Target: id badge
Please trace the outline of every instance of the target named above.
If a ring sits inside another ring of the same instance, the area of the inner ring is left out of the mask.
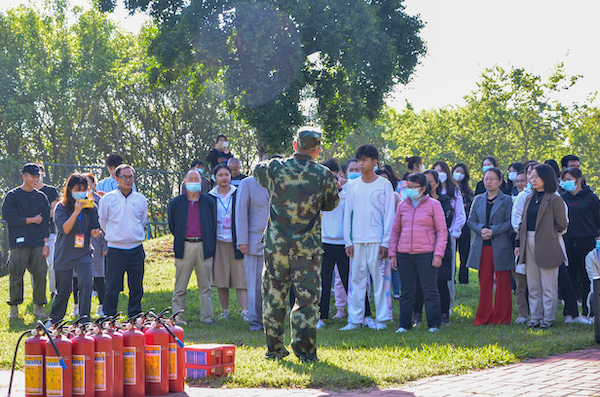
[[[75,236],[74,247],[77,248],[84,248],[85,238],[84,234],[76,234]]]
[[[226,215],[222,217],[222,224],[224,229],[230,229],[231,227],[231,217],[230,215]]]

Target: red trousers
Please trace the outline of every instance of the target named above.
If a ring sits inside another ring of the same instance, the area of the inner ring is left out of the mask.
[[[493,252],[492,246],[483,246],[482,251],[479,271],[480,293],[480,297],[477,311],[474,322],[475,325],[496,324],[510,324],[512,313],[512,299],[510,271],[495,271]],[[494,300],[493,302],[494,273],[496,277],[496,288]]]

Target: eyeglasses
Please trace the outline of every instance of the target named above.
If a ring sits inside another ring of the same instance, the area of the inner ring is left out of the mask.
[[[126,181],[135,179],[133,175],[122,175],[117,178],[119,178]]]

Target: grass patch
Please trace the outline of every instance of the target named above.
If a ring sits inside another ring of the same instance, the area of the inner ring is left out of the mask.
[[[345,332],[337,331],[346,323],[345,319],[331,320],[318,333],[318,355],[321,361],[310,365],[301,364],[293,355],[279,362],[268,361],[263,358],[266,349],[263,334],[249,331],[247,324],[240,318],[240,308],[232,290],[230,306],[233,318],[228,321],[217,320],[220,309],[215,289],[213,295],[216,324],[212,326],[201,325],[199,313],[199,296],[195,278],[191,277],[186,303],[186,319],[189,325],[185,329],[185,344],[202,343],[233,343],[237,345],[235,373],[231,377],[209,381],[210,386],[232,388],[236,387],[319,388],[330,390],[346,390],[377,387],[391,387],[420,378],[442,374],[459,374],[469,370],[513,363],[523,359],[549,356],[594,345],[593,327],[589,325],[564,324],[561,305],[555,327],[548,330],[530,330],[518,325],[498,326],[474,326],[473,321],[478,299],[477,272],[470,272],[471,285],[456,285],[456,305],[450,318],[452,325],[430,335],[424,326],[402,335],[395,334],[399,312],[398,302],[394,302],[394,321],[387,330],[377,331],[367,329]],[[143,305],[144,310],[153,307],[160,310],[170,305],[175,271],[173,264],[172,238],[166,237],[145,242],[147,256]],[[9,369],[18,335],[35,324],[32,309],[30,279],[25,274],[25,303],[19,307],[21,314],[20,319],[8,321],[9,305],[0,305],[0,368]],[[8,277],[2,277],[0,283],[4,299],[8,300]],[[17,367],[23,368],[23,346],[20,346]],[[126,312],[126,295],[120,298],[119,310]],[[92,314],[96,309],[98,300],[92,299]],[[289,343],[289,323],[285,335]],[[71,300],[67,313],[71,311],[73,304]]]

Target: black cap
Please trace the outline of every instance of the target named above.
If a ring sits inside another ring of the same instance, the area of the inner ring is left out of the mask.
[[[31,175],[39,175],[40,173],[40,169],[38,165],[34,163],[27,163],[23,166],[22,170],[22,174],[27,173]]]

